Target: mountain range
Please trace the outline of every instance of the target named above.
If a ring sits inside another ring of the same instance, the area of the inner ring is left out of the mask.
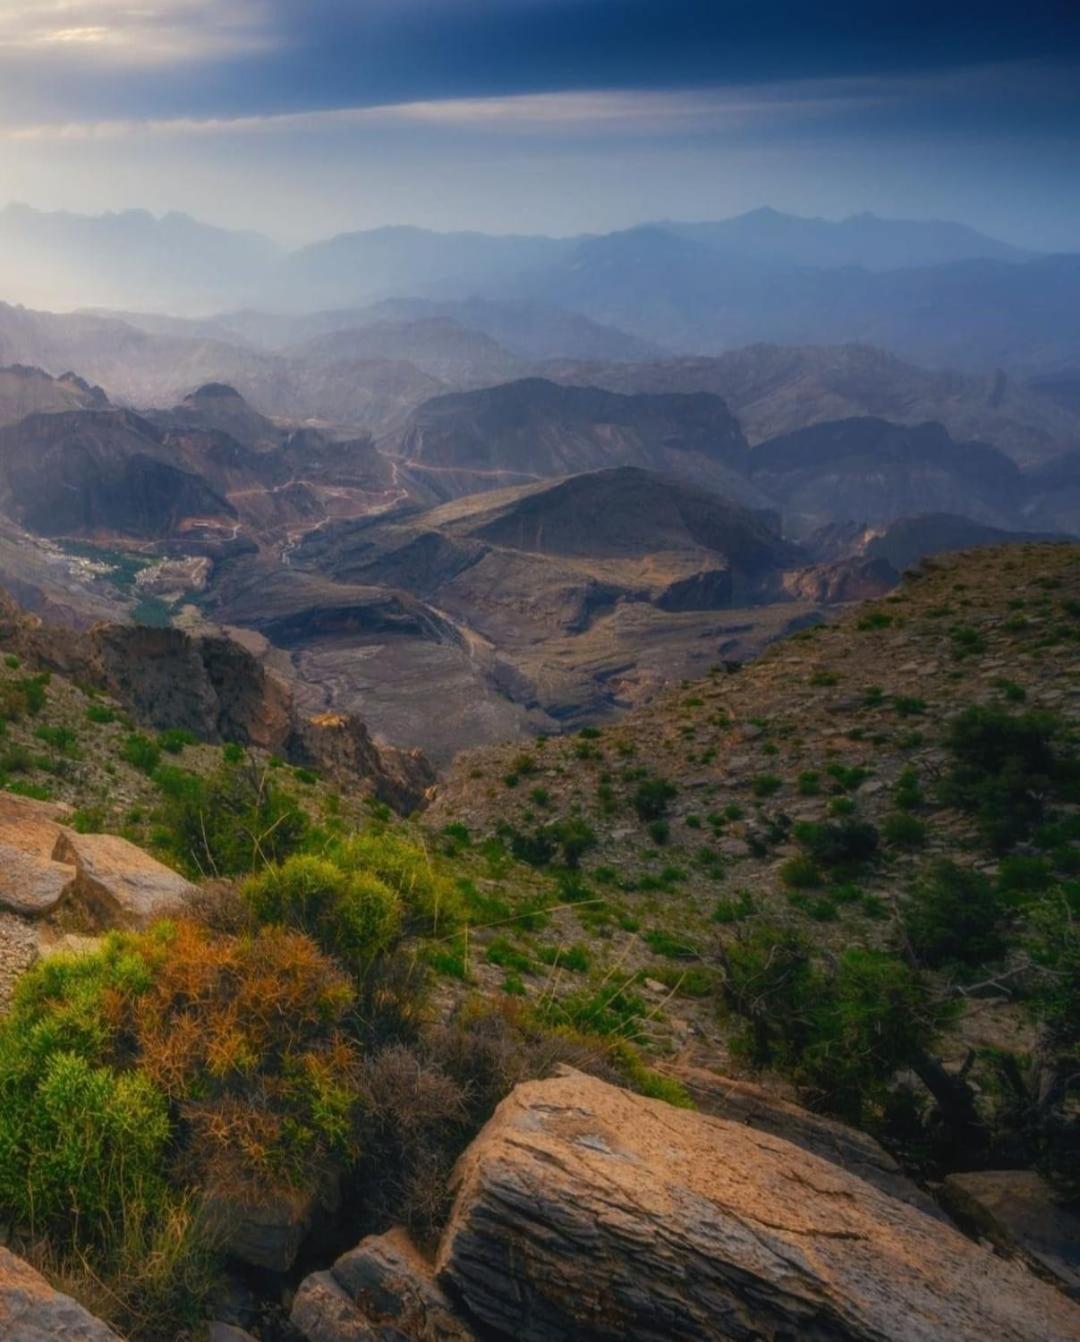
[[[578,357],[640,357],[644,345],[677,353],[714,353],[759,341],[799,344],[862,341],[929,364],[1055,370],[1080,359],[1080,342],[1072,318],[1080,291],[1080,258],[1032,255],[962,225],[932,221],[888,220],[865,214],[838,221],[800,218],[765,209],[720,222],[647,224],[605,235],[558,238],[434,232],[405,226],[338,235],[289,252],[262,235],[212,228],[179,213],[156,217],[139,210],[97,217],[41,213],[22,205],[0,210],[0,286],[8,300],[48,306],[135,308],[204,314],[259,306],[294,314],[369,305],[426,302],[431,315],[450,315],[474,329],[484,328],[484,303],[538,305],[563,312],[562,353]],[[521,357],[538,357],[544,339],[516,343],[505,322],[493,334]],[[611,329],[602,354],[588,326],[572,337],[574,318]]]

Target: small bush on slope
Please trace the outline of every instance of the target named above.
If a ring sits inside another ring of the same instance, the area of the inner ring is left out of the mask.
[[[160,770],[155,775],[165,794],[156,839],[191,878],[249,875],[267,864],[282,861],[302,847],[310,829],[307,815],[294,798],[271,778],[269,771],[243,761],[224,765],[208,779],[178,769]]]
[[[993,848],[1003,852],[1028,835],[1043,818],[1048,802],[1056,797],[1075,801],[1080,794],[1080,760],[1057,719],[1045,713],[1012,714],[999,707],[973,706],[958,714],[951,722],[945,742],[955,763],[941,785],[942,801],[974,815],[986,841]]]
[[[334,862],[347,871],[364,871],[378,878],[398,894],[405,908],[405,930],[437,934],[452,931],[462,920],[464,913],[462,897],[454,882],[437,866],[424,848],[392,830],[374,827],[359,833],[334,848],[330,855]]]
[[[363,964],[390,947],[399,934],[402,922],[402,902],[396,891],[371,872],[356,868],[346,870],[327,859],[297,854],[279,866],[269,867],[246,883],[243,890],[260,922],[283,925],[307,933],[328,953],[336,955],[348,965]]]

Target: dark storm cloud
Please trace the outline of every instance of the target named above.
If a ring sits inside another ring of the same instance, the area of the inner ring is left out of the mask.
[[[10,122],[15,107],[32,119],[231,117],[428,100],[594,89],[672,89],[787,80],[889,75],[995,63],[1069,61],[1080,53],[1080,5],[1070,0],[1031,0],[1026,4],[925,2],[818,4],[806,0],[405,0],[160,0],[135,6],[120,0],[69,0],[65,6],[14,0],[11,19],[0,30],[1,108]],[[984,109],[1007,122],[1009,106]],[[1019,98],[1016,116],[1030,115]]]

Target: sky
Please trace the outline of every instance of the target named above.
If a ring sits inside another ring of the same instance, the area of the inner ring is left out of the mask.
[[[0,0],[0,200],[89,212],[136,207],[185,210],[212,223],[261,229],[287,244],[392,222],[499,232],[596,233],[655,218],[716,219],[762,205],[832,218],[863,210],[899,217],[957,219],[1027,247],[1080,251],[1080,0],[983,1],[795,0]]]

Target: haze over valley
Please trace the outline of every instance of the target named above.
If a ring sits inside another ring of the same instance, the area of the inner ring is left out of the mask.
[[[125,307],[51,312],[10,303],[0,309],[0,501],[10,541],[0,578],[34,606],[79,624],[113,613],[252,631],[264,658],[297,679],[310,708],[359,710],[381,737],[445,761],[465,746],[601,721],[720,660],[737,660],[841,603],[885,590],[919,554],[1013,534],[1068,535],[1080,529],[1080,361],[1074,256],[1035,256],[966,227],[856,216],[837,223],[762,210],[710,225],[659,224],[591,238],[513,238],[386,227],[287,252],[264,239],[138,212],[94,218],[6,211],[15,282],[48,273],[87,301],[110,295]],[[116,583],[110,551],[139,564],[135,587]],[[895,527],[905,527],[905,563],[884,559]],[[744,527],[760,531],[763,549],[746,566]],[[174,315],[168,304],[205,306],[202,317]],[[212,308],[259,298],[267,307]]]

